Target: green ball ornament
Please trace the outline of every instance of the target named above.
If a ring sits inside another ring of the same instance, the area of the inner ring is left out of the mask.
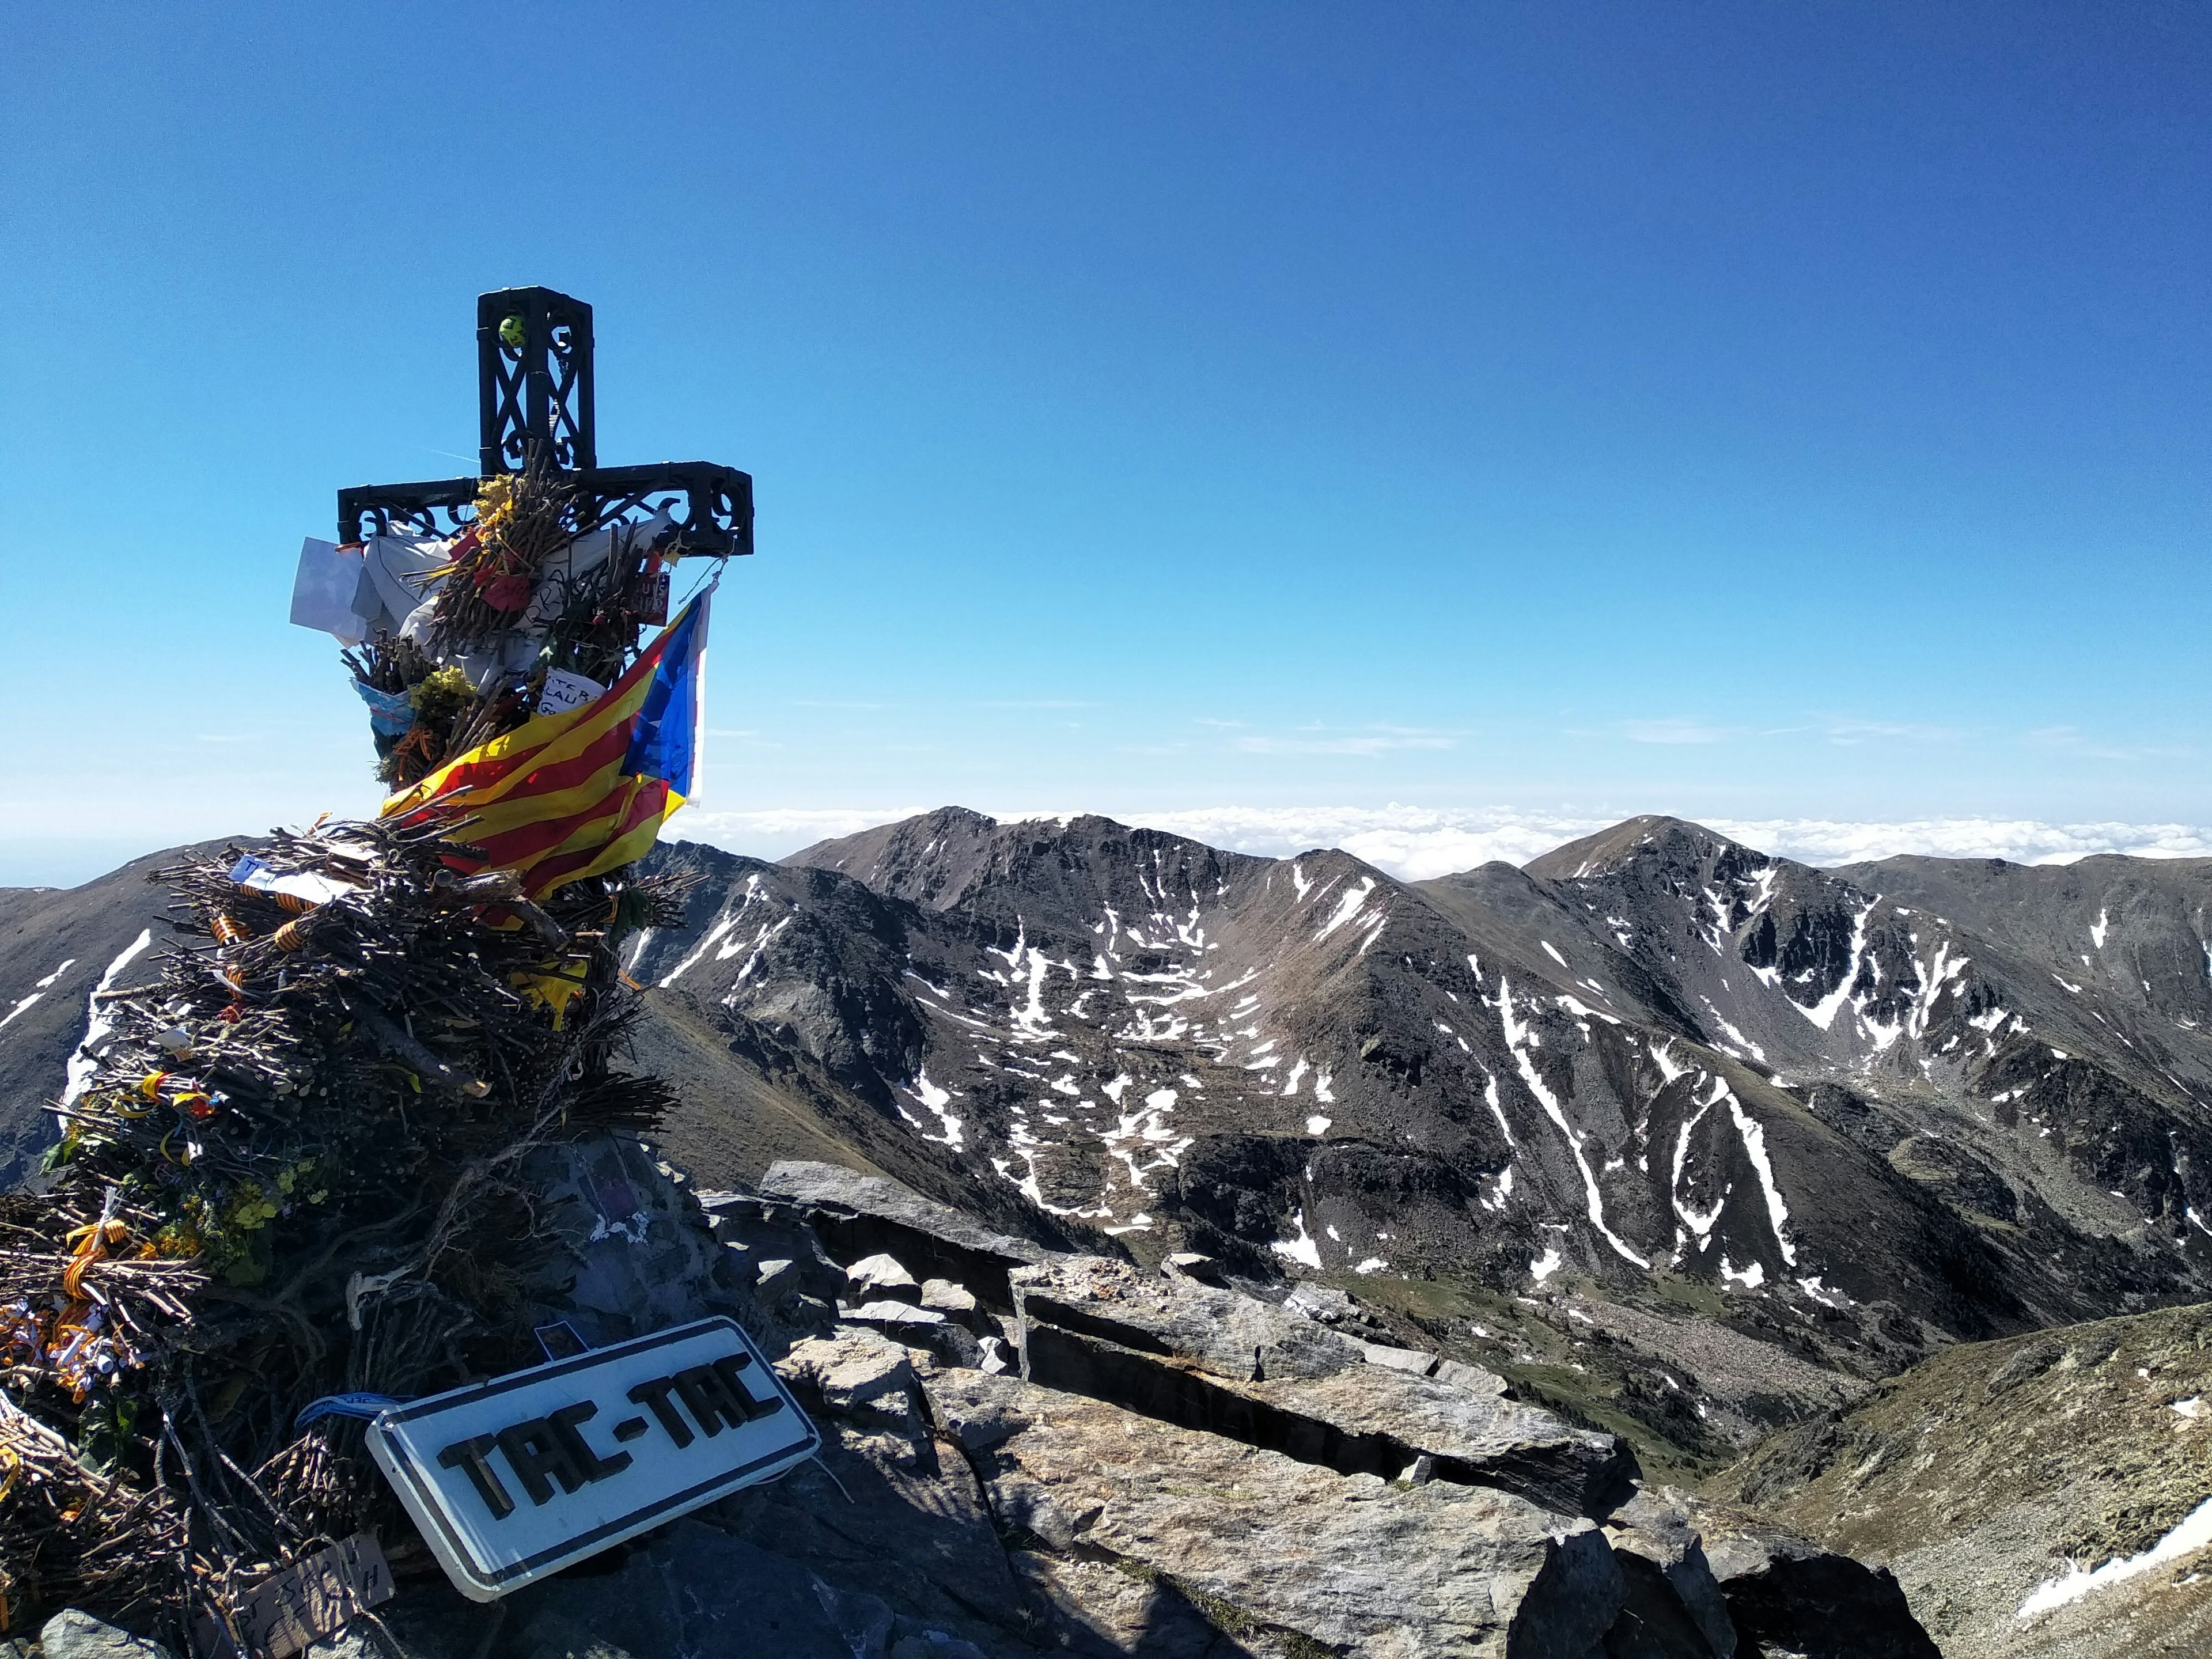
[[[526,342],[526,331],[523,319],[519,315],[509,315],[499,324],[498,337],[502,344],[508,349],[519,352],[523,349]]]

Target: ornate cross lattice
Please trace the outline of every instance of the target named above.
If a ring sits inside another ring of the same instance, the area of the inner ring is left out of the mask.
[[[745,471],[708,462],[671,462],[605,469],[597,465],[592,307],[551,289],[532,287],[485,293],[478,298],[477,321],[481,476],[519,472],[532,461],[559,471],[574,489],[585,526],[668,505],[679,527],[678,546],[685,553],[748,556],[753,550],[752,479]],[[453,535],[466,523],[481,484],[481,477],[345,489],[338,495],[338,539],[349,544],[402,523],[426,535]]]

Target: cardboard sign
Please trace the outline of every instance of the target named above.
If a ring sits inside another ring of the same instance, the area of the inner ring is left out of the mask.
[[[538,711],[540,714],[556,714],[584,706],[603,694],[608,689],[587,677],[559,669],[550,669],[538,700]]]
[[[678,1327],[410,1403],[377,1416],[367,1436],[372,1453],[455,1586],[470,1599],[487,1601],[744,1487],[778,1476],[816,1453],[820,1434],[738,1326],[726,1317]]]
[[[287,1659],[322,1637],[337,1630],[356,1614],[388,1599],[395,1591],[390,1571],[374,1535],[365,1532],[297,1562],[246,1592],[232,1615],[228,1631],[204,1612],[195,1622],[195,1646],[207,1659]]]

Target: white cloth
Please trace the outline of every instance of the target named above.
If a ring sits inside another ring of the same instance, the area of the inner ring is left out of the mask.
[[[444,579],[426,580],[427,572],[449,562],[451,543],[444,539],[395,532],[371,536],[364,544],[364,567],[379,600],[379,615],[367,617],[369,623],[398,633],[442,586]]]
[[[369,635],[369,623],[356,608],[364,567],[363,550],[358,545],[343,546],[309,537],[303,539],[292,594],[289,622],[295,625],[328,633],[349,647],[361,644]]]
[[[526,635],[509,633],[486,652],[459,654],[450,659],[452,665],[460,668],[476,690],[483,691],[495,678],[523,678],[533,667],[543,646],[542,635]]]

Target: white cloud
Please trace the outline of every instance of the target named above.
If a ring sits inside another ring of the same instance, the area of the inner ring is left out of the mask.
[[[781,858],[819,841],[848,835],[915,815],[928,808],[908,806],[879,808],[789,808],[749,811],[684,809],[670,820],[665,833],[669,839],[695,841],[765,860]]]
[[[1622,723],[1621,729],[1632,742],[1656,744],[1703,744],[1718,743],[1727,735],[1723,730],[1698,720],[1673,718],[1627,720]]]
[[[2212,857],[2212,827],[2181,824],[2081,823],[2060,825],[2030,820],[1967,817],[1865,823],[1810,819],[1746,821],[1709,819],[1709,826],[1760,849],[1820,866],[1858,862],[1908,854],[1966,859],[1998,858],[2021,864],[2063,864],[2100,853],[2154,858]]]
[[[1403,879],[1425,879],[1498,860],[1520,866],[1565,842],[1609,827],[1620,818],[1493,809],[1429,809],[1393,803],[1383,807],[1218,807],[1106,813],[1127,823],[1158,829],[1230,850],[1279,858],[1321,848],[1340,848]],[[1824,867],[1910,854],[1957,858],[2000,858],[2023,864],[2063,863],[2101,852],[2152,857],[2212,857],[2212,826],[2113,823],[2055,824],[2032,820],[1969,817],[1875,822],[1796,818],[1747,820],[1705,817],[1705,826],[1760,850]],[[806,808],[744,812],[685,811],[671,823],[671,835],[762,857],[781,857],[818,840],[854,833],[923,809]],[[1066,812],[1001,811],[1002,820],[1069,817]]]
[[[1339,848],[1405,879],[1422,879],[1499,860],[1518,865],[1611,822],[1502,811],[1436,811],[1393,804],[1383,808],[1216,808],[1131,815],[1129,820],[1227,849],[1267,856],[1287,856],[1320,847]]]
[[[1840,718],[1826,721],[1820,729],[1829,743],[1840,746],[1855,746],[1872,743],[1941,744],[1958,741],[1963,734],[1956,729],[1937,726]]]
[[[1255,735],[1237,738],[1235,747],[1246,753],[1300,756],[1333,755],[1370,756],[1396,750],[1450,749],[1457,742],[1454,734],[1423,729],[1381,726],[1349,730],[1314,726],[1285,736]]]

